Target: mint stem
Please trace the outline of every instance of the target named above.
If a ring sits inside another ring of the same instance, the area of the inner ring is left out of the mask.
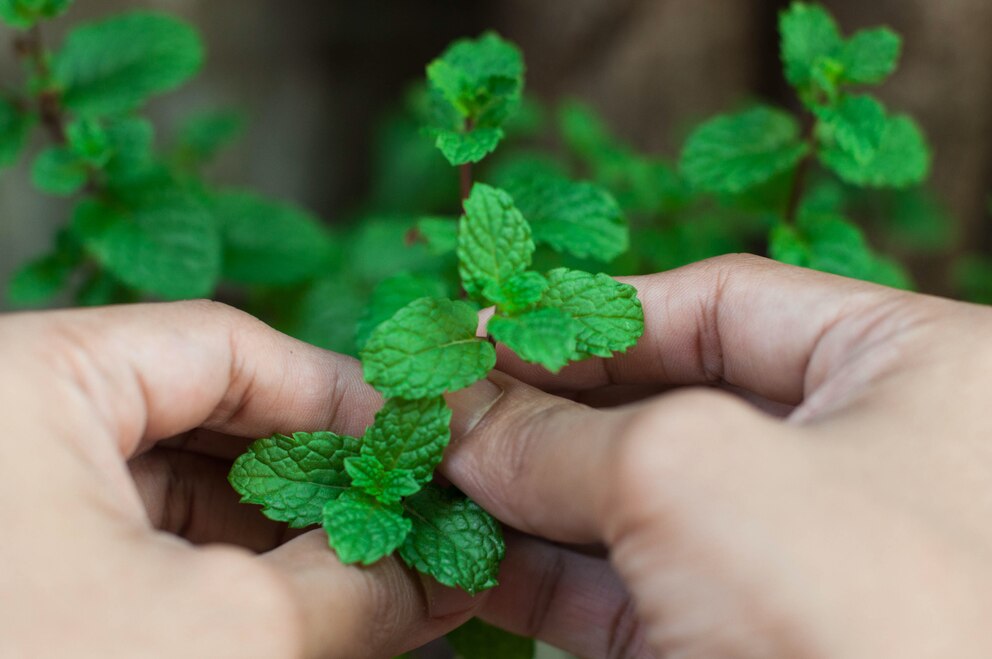
[[[40,25],[36,24],[20,39],[15,44],[15,52],[20,56],[28,60],[34,70],[35,75],[45,83],[43,89],[37,94],[36,101],[41,122],[53,140],[60,145],[66,144],[67,140],[64,114],[62,109],[58,92],[48,86],[51,76],[51,72],[46,57],[43,37]]]
[[[470,196],[473,183],[472,163],[465,163],[459,167],[460,179],[461,197],[462,203]],[[474,130],[475,124],[474,119],[466,118],[464,126],[465,133],[470,133]]]
[[[815,134],[816,120],[811,116],[807,116],[803,137],[803,141],[808,144],[809,150],[797,166],[790,191],[785,213],[784,219],[787,224],[794,224],[801,199],[803,195],[816,146],[815,141]]]

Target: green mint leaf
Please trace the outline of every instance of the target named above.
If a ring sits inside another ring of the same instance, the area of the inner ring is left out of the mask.
[[[59,234],[55,250],[24,265],[14,273],[8,283],[7,292],[7,299],[17,306],[38,306],[50,300],[67,286],[72,275],[83,259],[83,253],[76,241],[68,231],[62,230]]]
[[[465,39],[455,42],[437,59],[427,66],[427,76],[431,87],[453,107],[461,117],[472,122],[476,126],[486,128],[497,128],[519,107],[522,97],[524,66],[520,50],[491,31],[476,39]],[[438,126],[442,128],[453,128],[450,126]]]
[[[907,274],[896,263],[875,254],[858,227],[842,218],[831,215],[809,213],[800,216],[796,226],[780,225],[773,229],[770,239],[770,255],[779,261],[830,273],[907,289],[912,286]]]
[[[439,583],[452,587],[459,587],[471,594],[496,586],[499,564],[505,554],[505,546],[499,524],[479,506],[453,489],[443,490],[435,486],[430,486],[404,501],[405,512],[413,524],[412,530],[400,549],[400,555],[407,564],[420,572],[433,576]]]
[[[246,123],[245,117],[238,111],[221,110],[197,114],[186,120],[179,130],[178,139],[175,149],[175,155],[180,164],[187,167],[194,167],[206,164],[213,160],[222,150],[240,137],[244,131]]]
[[[489,128],[481,127],[465,132],[461,132],[453,130],[436,130],[435,144],[451,165],[456,166],[471,163],[477,163],[494,151],[504,136],[502,128]]]
[[[176,19],[162,14],[136,11],[74,28],[53,60],[53,73],[64,89],[63,102],[70,111],[87,115],[111,115],[136,109],[152,96],[175,89],[198,72],[204,59],[204,51],[199,36],[193,28]]]
[[[75,303],[82,307],[93,307],[136,302],[140,299],[133,291],[125,286],[118,280],[105,271],[98,271],[90,274],[83,282],[75,295]]]
[[[774,108],[759,106],[734,115],[721,115],[702,124],[690,135],[683,150],[680,163],[681,171],[692,186],[700,190],[719,193],[739,193],[767,181],[796,165],[808,151],[808,145],[801,141],[798,123],[792,115]]]
[[[366,431],[362,454],[375,457],[386,470],[408,470],[416,481],[424,484],[430,480],[436,467],[441,461],[444,451],[450,440],[450,423],[452,413],[441,396],[412,400],[393,398],[388,400],[376,415],[374,423]]]
[[[635,344],[644,331],[644,319],[642,307],[634,287],[619,282],[604,274],[592,274],[560,267],[548,273],[549,288],[544,297],[543,305],[558,308],[576,320],[580,327],[573,359],[581,359],[588,356],[609,357],[616,352],[624,352]]]
[[[546,175],[520,178],[508,182],[507,191],[530,225],[535,243],[546,244],[557,251],[568,253],[578,258],[592,258],[606,262],[611,261],[626,251],[629,245],[629,230],[623,214],[617,202],[609,192],[593,183],[572,181],[564,177]]]
[[[417,221],[416,228],[419,234],[426,242],[431,253],[439,256],[454,252],[457,248],[458,236],[458,218],[436,217],[424,217]]]
[[[887,118],[879,147],[870,158],[859,160],[836,141],[825,143],[819,152],[819,158],[824,165],[835,172],[841,179],[853,185],[865,187],[886,187],[903,188],[919,183],[925,179],[929,171],[931,158],[930,150],[918,125],[909,116],[900,115]]]
[[[818,108],[816,112],[820,120],[819,129],[829,140],[833,140],[839,148],[849,154],[858,163],[868,162],[874,157],[880,147],[888,125],[885,109],[879,101],[869,95],[843,96],[835,105]]]
[[[105,165],[112,155],[112,147],[109,136],[103,126],[96,120],[83,118],[73,121],[68,125],[66,132],[69,149],[77,156],[91,166],[98,167]]]
[[[464,204],[465,215],[460,220],[458,242],[459,271],[465,291],[475,299],[479,299],[484,288],[491,283],[500,284],[529,267],[535,250],[529,225],[506,192],[478,182]]]
[[[177,191],[159,191],[144,194],[125,205],[112,205],[93,200],[85,200],[78,205],[72,218],[72,228],[90,253],[111,273],[125,284],[141,291],[167,299],[201,298],[211,294],[219,277],[221,261],[221,240],[213,219],[205,207],[187,194]]]
[[[411,530],[412,524],[410,520],[403,517],[401,508],[397,504],[387,505],[361,491],[349,490],[337,498],[326,503],[323,512],[323,523],[329,539],[329,543],[344,564],[359,563],[363,565],[370,565],[391,554],[404,542]]]
[[[955,259],[952,271],[952,278],[956,288],[963,299],[980,304],[992,305],[992,259],[985,255],[968,254]]]
[[[30,129],[35,121],[34,116],[21,110],[14,104],[0,96],[0,168],[10,166],[17,160],[23,149]]]
[[[107,122],[104,126],[111,154],[103,169],[109,179],[111,187],[126,188],[136,181],[141,181],[154,166],[153,161],[154,128],[149,121],[135,117],[119,117]]]
[[[843,67],[843,81],[853,84],[876,84],[883,81],[894,72],[897,66],[901,49],[901,37],[891,30],[885,27],[858,31],[844,45],[838,57]]]
[[[407,305],[373,332],[361,353],[365,379],[386,397],[401,397],[410,399],[427,398],[466,387],[485,377],[495,365],[496,357],[492,345],[476,336],[478,320],[475,308],[465,302],[428,298],[422,298]]]
[[[308,212],[292,204],[267,198],[248,191],[228,191],[211,195],[209,205],[221,231],[224,244],[223,277],[240,283],[274,285],[285,285],[297,283],[311,278],[328,266],[332,245],[329,233],[320,220]]]
[[[534,306],[540,301],[548,287],[547,280],[537,272],[526,271],[516,275],[501,283],[489,282],[483,290],[483,296],[494,304],[501,311],[512,315],[526,310]]]
[[[49,147],[38,154],[32,166],[31,176],[33,185],[40,191],[57,196],[72,196],[84,188],[88,179],[88,170],[86,164],[78,155],[63,147]]]
[[[447,634],[446,639],[455,651],[458,659],[534,659],[536,652],[536,643],[534,639],[516,635],[474,618]]]
[[[813,83],[818,68],[822,67],[825,60],[838,58],[844,43],[836,23],[831,15],[822,6],[798,2],[794,2],[779,15],[779,29],[781,37],[781,55],[787,80],[797,88],[807,87]]]
[[[387,470],[378,459],[370,455],[345,459],[345,468],[352,480],[352,488],[358,488],[384,505],[399,503],[404,497],[414,494],[422,488],[409,469],[397,469]]]
[[[339,496],[349,488],[350,480],[344,465],[346,459],[359,456],[361,442],[357,439],[328,432],[298,433],[291,436],[277,435],[256,441],[249,446],[248,451],[237,459],[231,469],[228,480],[241,497],[242,502],[264,506],[263,513],[271,519],[287,523],[295,529],[323,522],[323,505]]]
[[[382,323],[389,319],[401,309],[413,301],[424,297],[441,298],[447,297],[448,291],[444,283],[436,277],[432,276],[402,273],[381,281],[373,291],[365,311],[357,325],[356,336],[356,344],[360,349],[366,344],[373,331]]]
[[[514,317],[495,316],[490,319],[487,329],[494,339],[506,345],[525,361],[540,364],[552,372],[557,372],[568,363],[577,350],[577,338],[582,328],[579,323],[559,308],[539,308]]]
[[[27,29],[32,27],[42,20],[55,18],[65,12],[72,3],[72,0],[0,0],[0,18],[10,26],[21,29]]]

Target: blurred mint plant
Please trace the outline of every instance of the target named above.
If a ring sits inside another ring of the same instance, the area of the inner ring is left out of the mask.
[[[14,47],[26,73],[20,86],[0,93],[0,167],[16,163],[34,130],[40,130],[49,144],[33,157],[30,182],[43,194],[71,199],[74,207],[67,225],[58,233],[52,250],[23,266],[8,283],[8,299],[20,306],[40,305],[70,288],[78,305],[93,305],[152,298],[169,300],[213,295],[220,282],[257,286],[280,286],[310,279],[327,259],[333,243],[319,220],[295,206],[250,192],[213,187],[202,175],[202,167],[240,132],[240,119],[229,113],[211,113],[191,118],[170,149],[156,150],[154,126],[139,114],[149,99],[180,87],[199,72],[204,62],[204,47],[194,28],[161,13],[134,11],[72,28],[60,46],[52,50],[42,39],[44,23],[61,15],[71,6],[70,0],[0,0],[0,18],[18,31]]]

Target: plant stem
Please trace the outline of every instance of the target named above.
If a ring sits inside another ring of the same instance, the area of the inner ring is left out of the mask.
[[[61,100],[57,91],[49,88],[43,88],[38,94],[35,99],[41,122],[53,140],[60,145],[64,145],[67,141],[65,123],[65,118],[61,105]],[[15,41],[15,51],[18,56],[28,60],[34,69],[35,75],[46,83],[50,79],[51,73],[46,56],[43,37],[40,26],[36,24],[22,37]]]
[[[473,183],[472,163],[466,163],[459,166],[461,197],[462,203],[470,196]],[[465,120],[465,132],[469,133],[474,130],[475,124],[471,118]]]
[[[815,118],[809,115],[806,120],[803,137],[803,141],[807,143],[809,149],[798,164],[788,198],[784,219],[787,224],[794,224],[800,203],[804,192],[815,149],[815,131],[816,123]]]

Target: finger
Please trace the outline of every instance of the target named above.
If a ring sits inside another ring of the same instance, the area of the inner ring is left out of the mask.
[[[507,537],[507,556],[501,567],[499,587],[493,591],[479,616],[489,623],[517,634],[536,638],[579,656],[600,657],[652,657],[645,644],[643,631],[630,596],[608,562],[575,553],[535,539],[510,533]]]
[[[352,658],[394,656],[418,647],[448,632],[472,617],[488,598],[488,592],[472,597],[461,591],[444,587],[407,569],[395,558],[385,559],[368,568],[342,565],[328,548],[326,535],[321,531],[312,531],[265,555],[265,559],[290,579],[295,599],[304,615],[302,620],[308,656]]]
[[[129,461],[129,468],[151,524],[157,529],[177,535],[197,544],[221,543],[237,545],[257,552],[270,550],[305,532],[270,520],[259,513],[257,508],[241,504],[238,496],[226,480],[232,462],[191,452],[158,447]]]
[[[364,382],[356,360],[324,351],[282,335],[248,315],[219,304],[204,301],[14,315],[0,323],[0,344],[5,362],[32,362],[52,400],[77,428],[88,422],[119,440],[120,451],[127,457],[155,441],[201,426],[237,436],[263,436],[275,432],[334,428],[343,433],[359,433],[370,420],[380,399]],[[10,378],[22,370],[4,369]],[[49,366],[38,370],[37,363]]]
[[[610,359],[591,359],[565,368],[558,376],[519,360],[502,346],[499,352],[498,368],[542,389],[556,391],[594,388],[611,384],[686,385],[725,382],[781,403],[796,404],[833,369],[839,369],[855,350],[885,332],[897,331],[897,323],[882,322],[904,306],[905,293],[866,283],[799,268],[748,255],[727,255],[661,274],[623,279],[637,288],[645,311],[645,334],[634,349]]]
[[[682,456],[689,468],[708,470],[723,468],[730,470],[747,463],[751,444],[742,438],[770,436],[778,431],[778,423],[749,404],[723,392],[706,390],[672,392],[648,403],[599,411],[540,391],[501,373],[493,373],[488,380],[449,398],[456,413],[453,422],[454,438],[442,467],[444,474],[457,486],[502,521],[524,532],[563,542],[578,543],[603,541],[612,516],[613,494],[623,483],[622,467],[630,450],[640,450],[640,438],[647,437],[655,451]]]

